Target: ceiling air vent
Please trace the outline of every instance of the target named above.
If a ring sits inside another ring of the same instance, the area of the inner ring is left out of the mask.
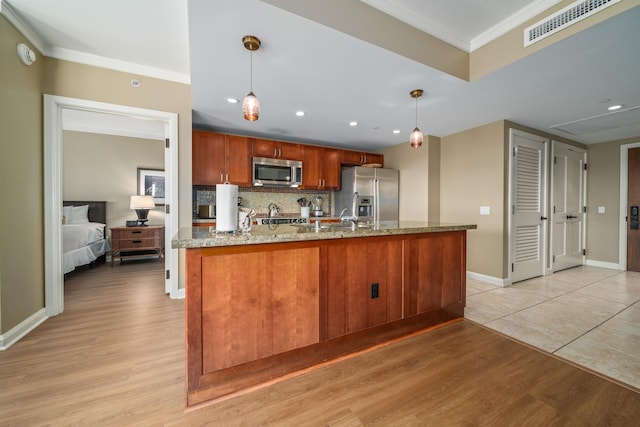
[[[534,24],[524,30],[524,46],[526,47],[555,33],[620,1],[621,0],[578,0],[570,5]]]

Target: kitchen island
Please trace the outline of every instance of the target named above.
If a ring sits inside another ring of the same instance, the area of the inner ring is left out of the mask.
[[[360,351],[463,317],[466,291],[466,229],[476,229],[476,225],[465,225],[401,222],[392,226],[348,228],[337,224],[256,226],[248,233],[216,233],[211,227],[190,227],[181,229],[172,242],[172,248],[186,248],[187,406],[229,396]]]

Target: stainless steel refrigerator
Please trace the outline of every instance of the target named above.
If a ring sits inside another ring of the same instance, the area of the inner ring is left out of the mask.
[[[399,187],[399,171],[394,169],[359,167],[342,168],[341,175],[341,190],[335,193],[336,215],[346,208],[347,215],[352,215],[354,207],[360,221],[365,221],[385,225],[396,225],[399,218],[399,205],[398,201]],[[354,200],[354,193],[358,193]]]

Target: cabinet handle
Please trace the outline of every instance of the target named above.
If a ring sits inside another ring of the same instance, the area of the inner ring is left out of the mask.
[[[142,240],[132,240],[132,243],[137,244],[142,243]]]
[[[143,232],[141,231],[133,231],[130,233],[135,234],[140,234]]]
[[[274,152],[273,157],[276,158],[278,157],[277,150],[277,148],[274,148]]]
[[[278,156],[279,158],[282,157],[281,147],[280,149],[279,147],[278,152],[279,153]]]
[[[223,177],[223,173],[221,173],[220,176],[220,182],[223,183],[224,182]]]

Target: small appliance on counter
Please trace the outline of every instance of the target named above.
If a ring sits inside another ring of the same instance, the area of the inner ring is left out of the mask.
[[[209,205],[198,205],[198,218],[205,219],[211,219],[215,218],[215,207],[214,203]]]
[[[313,204],[313,208],[312,215],[315,217],[322,217],[324,214],[322,208],[322,197],[320,196],[316,196],[312,204]]]

